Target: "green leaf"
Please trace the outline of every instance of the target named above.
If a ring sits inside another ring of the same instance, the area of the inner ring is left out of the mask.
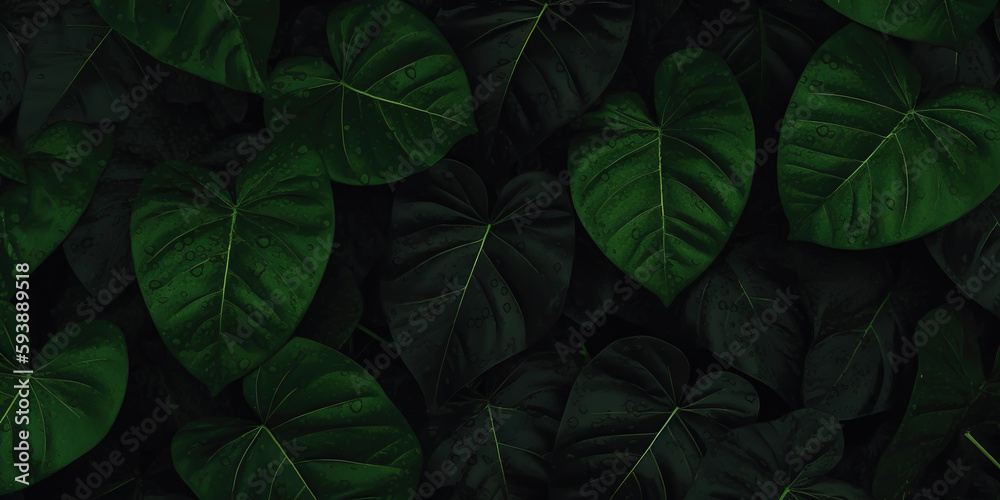
[[[470,112],[464,107],[473,97],[457,56],[432,23],[412,7],[398,0],[381,0],[376,2],[356,1],[340,5],[330,14],[327,31],[333,66],[318,57],[296,57],[279,62],[272,75],[271,84],[279,96],[265,103],[265,110],[280,109],[296,117],[289,132],[279,138],[291,136],[320,151],[332,180],[355,185],[384,184],[424,170],[441,159],[458,140],[477,131]],[[360,28],[382,25],[375,38],[366,38]],[[373,11],[388,17],[384,23],[373,18]]]
[[[583,225],[600,248],[619,268],[639,279],[668,306],[678,293],[710,265],[729,237],[746,202],[750,186],[749,174],[739,173],[744,165],[752,169],[754,150],[754,122],[735,78],[722,59],[704,50],[695,59],[676,54],[662,61],[656,74],[655,89],[656,113],[651,115],[638,94],[615,94],[598,110],[585,116],[588,131],[571,142],[569,161],[573,201]],[[744,174],[742,181],[732,180]]]
[[[1000,225],[1000,191],[994,191],[983,203],[961,218],[938,231],[925,237],[924,241],[932,256],[952,281],[958,286],[959,292],[970,297],[995,315],[1000,316],[1000,280],[994,279],[998,271],[997,259],[1000,255],[1000,233],[996,232]]]
[[[939,45],[946,45],[956,50],[961,50],[967,43],[978,26],[984,22],[997,4],[996,0],[925,0],[906,2],[895,0],[824,0],[826,4],[853,20],[887,35]]]
[[[553,176],[536,172],[517,177],[505,187],[491,206],[485,185],[470,168],[446,159],[425,173],[407,180],[398,191],[392,216],[393,239],[387,252],[382,284],[382,300],[393,338],[404,347],[400,355],[419,383],[429,407],[445,403],[455,392],[488,369],[546,337],[561,312],[570,277],[574,247],[574,224],[567,195],[551,196],[555,189],[564,190]]]
[[[756,418],[759,406],[758,396],[752,385],[737,375],[721,371],[701,378],[691,387],[685,385],[691,367],[682,352],[666,342],[650,337],[629,337],[612,343],[597,355],[576,380],[558,431],[555,455],[551,462],[559,465],[554,474],[550,498],[566,499],[583,497],[600,499],[681,498],[692,484],[706,449],[729,429],[751,423]],[[607,471],[614,472],[609,485]]]
[[[135,156],[127,153],[116,153],[110,160],[94,191],[93,199],[62,245],[70,267],[92,295],[98,296],[102,290],[118,290],[135,280],[124,281],[120,277],[130,275],[134,268],[129,237],[132,206],[144,178],[153,167]]]
[[[294,338],[272,358],[243,380],[243,394],[256,416],[254,421],[234,418],[212,417],[190,423],[175,435],[172,446],[174,465],[184,480],[201,499],[245,498],[312,499],[382,498],[404,500],[410,497],[407,490],[415,486],[421,469],[422,456],[419,444],[406,420],[367,372],[346,356],[310,340]]]
[[[880,412],[889,408],[898,376],[891,357],[899,347],[904,320],[896,305],[899,298],[895,292],[887,292],[880,303],[870,305],[853,314],[847,314],[844,310],[830,308],[814,318],[817,330],[816,337],[805,359],[804,366],[813,368],[805,370],[802,380],[802,392],[806,406],[819,409],[833,414],[843,421]]]
[[[760,238],[740,243],[713,264],[689,290],[684,301],[685,321],[701,345],[711,350],[725,367],[727,363],[770,387],[793,407],[801,407],[801,383],[803,376],[803,361],[812,338],[811,326],[798,287],[789,284],[793,271],[785,266],[783,242],[772,238]]]
[[[500,166],[508,165],[528,153],[550,135],[583,113],[596,102],[611,81],[623,57],[632,25],[635,1],[574,0],[557,2],[517,1],[495,2],[445,2],[435,21],[460,56],[475,90],[477,118],[481,132],[477,149],[486,153]]]
[[[871,498],[863,489],[839,480],[825,477],[840,461],[844,451],[844,441],[840,424],[834,416],[817,410],[802,409],[787,414],[776,420],[747,426],[729,432],[724,439],[710,450],[703,461],[694,485],[685,498],[692,500],[753,497],[773,499],[806,500],[865,500]]]
[[[909,491],[920,480],[931,461],[956,439],[966,439],[962,434],[977,424],[989,420],[995,420],[1000,413],[1000,364],[984,365],[979,345],[984,326],[967,310],[952,311],[943,306],[930,312],[926,315],[909,348],[916,346],[918,365],[917,376],[906,412],[891,442],[879,461],[872,490],[877,499],[896,499],[904,495],[908,498],[914,493]],[[900,363],[911,360],[914,353],[903,351],[897,354]],[[987,361],[1000,360],[1000,352],[995,356],[986,356]]]
[[[814,55],[795,90],[785,118],[778,154],[778,181],[782,205],[791,224],[790,238],[809,241],[834,248],[855,249],[888,246],[919,237],[950,223],[983,201],[1000,183],[1000,171],[990,165],[999,154],[1000,97],[992,91],[966,85],[955,86],[948,92],[919,99],[922,81],[915,67],[897,50],[863,27],[852,23],[830,38]]]
[[[159,60],[200,77],[239,90],[265,94],[269,91],[266,81],[266,64],[278,23],[279,0],[243,0],[239,2],[186,0],[181,2],[170,0],[150,0],[139,2],[128,0],[91,0],[99,14],[119,33]]]
[[[217,393],[224,386],[247,373],[277,351],[285,343],[304,314],[315,293],[329,257],[329,246],[333,237],[334,206],[330,187],[317,154],[292,146],[270,152],[247,165],[235,180],[235,194],[219,189],[216,179],[229,178],[179,162],[166,162],[156,167],[141,185],[131,219],[132,251],[139,286],[161,337],[183,366]]]
[[[796,2],[779,0],[748,3],[736,2],[735,19],[720,36],[721,52],[740,83],[754,116],[756,132],[774,140],[774,121],[782,116],[789,96],[806,64],[818,46],[814,38],[818,34],[809,32],[808,24],[800,20],[804,18],[818,18],[821,23],[829,23],[828,11],[816,0]]]
[[[12,371],[28,369],[16,359],[15,307],[3,301],[0,305],[0,383],[0,443],[6,457],[19,441],[19,432],[28,431],[31,450],[29,483],[34,484],[71,463],[99,443],[112,426],[124,398],[128,375],[128,357],[124,337],[115,325],[101,320],[80,324],[76,335],[67,334],[61,339],[55,338],[34,352],[43,354],[47,360],[39,366],[37,357],[32,366],[34,373],[30,375],[15,375]],[[0,495],[24,488],[14,477],[21,474],[5,458],[4,467],[10,468],[0,476]],[[17,412],[22,406],[15,387],[28,378],[29,391],[27,421],[23,423]],[[45,311],[31,309],[30,314],[39,315]]]
[[[27,184],[16,186],[0,194],[0,229],[5,237],[0,253],[15,263],[27,262],[33,271],[57,248],[77,222],[91,198],[93,190],[106,165],[113,147],[113,140],[110,135],[94,147],[84,137],[89,128],[79,123],[64,122],[52,126],[28,140],[22,149],[21,156],[27,174]],[[0,271],[6,278],[10,277],[14,267],[6,265]],[[72,151],[91,151],[84,156]],[[81,142],[86,143],[89,149],[79,148]],[[9,297],[9,287],[6,294],[1,298]]]
[[[447,404],[428,427],[445,429],[443,438],[428,458],[429,474],[448,460],[456,464],[456,472],[446,477],[444,487],[456,487],[449,498],[482,500],[536,498],[548,487],[549,469],[544,458],[552,451],[559,423],[572,385],[580,371],[580,364],[576,358],[566,359],[549,350],[517,356],[488,371],[482,389],[476,391],[465,401]],[[463,443],[475,443],[477,447],[463,448]]]
[[[26,80],[31,84],[25,85],[22,105],[18,116],[17,133],[20,138],[28,137],[49,123],[67,120],[96,124],[104,120],[109,122],[124,120],[130,110],[122,96],[131,94],[135,85],[143,81],[142,70],[131,49],[94,11],[89,3],[77,1],[60,9],[59,15],[38,26],[38,34],[25,45],[26,57]],[[127,102],[134,103],[130,96]],[[34,27],[37,21],[30,21]]]

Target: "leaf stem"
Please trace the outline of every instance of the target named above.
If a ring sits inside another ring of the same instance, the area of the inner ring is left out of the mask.
[[[988,452],[984,448],[971,434],[970,430],[963,435],[968,439],[994,464],[1000,470],[1000,463]]]
[[[358,324],[356,328],[374,339],[381,344],[386,342],[386,340],[382,338],[369,329],[360,324]]]

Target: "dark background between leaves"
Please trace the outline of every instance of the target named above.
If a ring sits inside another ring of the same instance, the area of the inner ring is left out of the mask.
[[[188,422],[209,415],[251,416],[236,382],[214,397],[174,359],[158,336],[139,289],[133,282],[105,308],[82,306],[121,263],[130,274],[131,259],[90,267],[70,266],[75,249],[67,242],[31,274],[33,312],[34,344],[40,345],[67,321],[94,314],[119,326],[128,340],[130,371],[126,399],[111,431],[100,445],[56,474],[6,499],[51,500],[76,489],[76,480],[93,472],[90,461],[105,461],[110,450],[121,449],[120,435],[150,415],[158,398],[168,398],[180,408],[156,429],[97,490],[91,498],[195,498],[173,468],[169,448],[174,433]],[[778,198],[773,153],[755,173],[750,199],[727,246],[705,276],[722,276],[728,264],[747,274],[763,273],[770,282],[757,283],[760,294],[787,289],[808,299],[793,305],[797,315],[774,327],[792,337],[807,338],[818,309],[831,316],[848,296],[864,301],[857,309],[879,305],[884,297],[878,286],[903,290],[892,317],[908,336],[925,312],[942,303],[954,285],[919,240],[877,250],[839,251],[787,240],[789,228]],[[336,246],[322,283],[358,283],[333,292],[323,285],[296,333],[307,335],[320,330],[353,331],[341,350],[360,364],[382,352],[378,341],[356,327],[360,325],[388,342],[390,338],[380,299],[379,278],[389,233],[393,193],[384,186],[358,187],[332,183],[336,205]],[[772,126],[784,113],[793,86],[815,48],[850,21],[817,0],[754,2],[706,48],[724,57],[736,75],[760,75],[740,81],[757,125],[758,146],[778,133]],[[264,126],[262,99],[172,69],[164,91],[155,93],[117,130],[115,158],[151,165],[167,159],[209,158],[208,164],[219,166],[236,154],[224,144]],[[651,101],[652,75],[661,60],[707,28],[703,24],[734,4],[728,0],[695,1],[639,0],[625,55],[604,95],[621,90],[637,91]],[[691,382],[715,360],[694,333],[700,319],[689,310],[690,297],[711,284],[698,279],[667,308],[649,291],[639,289],[587,342],[578,360],[581,364],[618,339],[640,335],[654,336],[680,348],[692,364]],[[613,286],[625,276],[600,251],[577,220],[572,276],[563,314],[549,339],[529,348],[529,352],[549,352],[606,299],[614,297]],[[890,409],[844,423],[845,454],[830,476],[870,490],[877,462],[902,418],[916,372],[912,363],[903,370],[903,381],[895,386]],[[978,29],[973,42],[956,60],[955,52],[898,39],[930,82],[965,81],[993,89],[1000,74],[1000,47],[992,17]],[[509,165],[480,156],[474,136],[461,141],[447,156],[475,167],[496,197],[499,187],[518,174],[533,171],[561,172],[567,168],[567,148],[575,130],[567,125],[537,144],[518,144],[496,157],[524,149],[522,157]],[[430,453],[444,440],[445,429],[465,422],[460,410],[429,416],[420,389],[402,362],[394,361],[377,380],[417,433],[428,470],[437,470]],[[324,47],[325,18],[336,2],[284,0],[271,62]],[[943,498],[990,499],[1000,494],[1000,471],[980,459],[981,470]],[[782,394],[753,378],[747,376],[761,398],[757,422],[769,422],[801,407],[801,395]],[[974,317],[987,325],[983,353],[996,352],[998,320],[978,304],[967,301]],[[120,244],[122,235],[94,225],[83,229],[82,244],[103,247]],[[438,489],[433,498],[475,498],[475,488],[448,486]],[[521,485],[521,498],[547,498],[544,482]],[[17,137],[16,112],[0,124],[3,136]],[[432,20],[442,5],[430,0],[414,4]],[[961,445],[956,440],[934,465],[940,471]],[[557,381],[562,389],[555,399],[565,404],[574,376]],[[823,370],[823,359],[806,366],[804,354],[795,361],[800,371]],[[141,60],[156,63],[139,49],[123,41]],[[1000,434],[994,431],[987,441],[999,452]],[[944,241],[943,245],[972,245],[970,241]],[[17,2],[0,2],[0,8],[12,9]],[[90,283],[81,282],[81,272],[90,273]],[[551,449],[555,429],[543,445]],[[121,192],[135,191],[124,183]]]

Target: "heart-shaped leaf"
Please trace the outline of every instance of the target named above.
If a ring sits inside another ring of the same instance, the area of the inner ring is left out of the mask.
[[[908,349],[898,353],[901,362],[910,361],[915,354],[918,359],[917,376],[905,414],[891,442],[879,460],[872,491],[877,499],[910,498],[915,492],[910,490],[923,475],[928,464],[954,440],[978,423],[995,419],[1000,413],[1000,352],[985,359],[995,361],[992,367],[984,365],[979,345],[983,324],[966,309],[953,311],[951,307],[942,306],[926,314]]]
[[[902,2],[895,0],[823,0],[830,6],[851,19],[881,32],[882,34],[939,45],[946,45],[956,50],[962,50],[978,26],[984,22],[997,4],[997,0],[924,0],[908,2]]]
[[[613,343],[599,353],[583,370],[574,385],[556,439],[556,453],[551,462],[560,465],[554,473],[551,498],[568,499],[581,497],[604,499],[647,498],[681,498],[691,485],[707,448],[729,429],[750,423],[756,418],[759,402],[754,386],[737,375],[721,371],[701,378],[691,387],[687,386],[690,365],[681,351],[667,343],[651,337],[630,337]]]
[[[740,170],[747,165],[752,173],[754,150],[754,129],[751,113],[733,74],[721,58],[707,51],[678,65],[673,56],[662,61],[655,77],[655,114],[651,114],[638,94],[617,94],[609,97],[602,107],[584,117],[589,130],[572,141],[569,162],[574,205],[585,228],[605,254],[621,269],[640,280],[666,304],[710,265],[728,239],[745,204],[750,189],[749,174]],[[747,180],[734,185],[736,173]]]
[[[28,476],[22,478],[33,484],[61,469],[83,455],[101,441],[111,428],[124,398],[128,375],[128,357],[124,336],[114,324],[99,320],[81,324],[49,342],[35,352],[41,354],[30,368],[16,359],[16,346],[24,344],[16,336],[26,331],[19,328],[23,323],[15,322],[15,307],[9,303],[0,302],[0,409],[0,446],[3,450],[5,472],[0,477],[0,495],[24,488],[24,484],[15,479],[21,474],[6,457],[13,457],[11,450],[21,442],[21,432],[27,432],[30,455]],[[15,374],[12,371],[34,369],[31,375]],[[19,394],[25,391],[29,394],[24,405]],[[31,314],[43,314],[41,310]],[[18,387],[27,384],[27,389]]]
[[[439,405],[484,371],[545,337],[561,312],[572,268],[574,225],[568,198],[559,182],[547,174],[531,173],[517,177],[503,189],[491,210],[485,185],[470,168],[456,162],[443,161],[428,171],[410,179],[398,190],[392,217],[394,239],[388,248],[382,286],[382,299],[394,340],[405,346],[400,355],[421,386],[429,406]]]
[[[919,99],[922,81],[915,67],[898,51],[869,30],[852,23],[833,36],[816,52],[799,81],[786,113],[778,154],[779,195],[792,229],[790,238],[809,241],[835,248],[857,249],[887,246],[917,238],[950,223],[982,202],[1000,183],[1000,171],[992,167],[992,159],[1000,155],[1000,97],[992,91],[967,85],[954,86],[948,92]]]
[[[96,145],[86,142],[85,133],[90,130],[84,124],[64,122],[52,126],[28,140],[22,149],[20,161],[25,165],[27,184],[16,186],[0,194],[0,235],[4,236],[0,250],[0,260],[7,258],[12,262],[26,262],[33,270],[57,248],[77,222],[91,198],[95,186],[105,167],[113,149],[113,139],[109,135]],[[1,263],[2,282],[9,280],[13,272],[13,266]],[[12,290],[8,283],[0,285],[0,298],[8,298]],[[0,154],[15,154],[8,148]],[[80,143],[86,144],[88,149],[82,149]]]
[[[269,91],[266,81],[266,64],[278,23],[279,0],[202,1],[194,0],[150,0],[137,3],[129,0],[91,0],[99,14],[119,33],[161,61],[208,80],[240,90],[263,94]]]
[[[333,65],[318,57],[296,57],[280,62],[272,73],[271,84],[279,96],[265,104],[265,109],[280,108],[296,117],[289,135],[320,151],[331,178],[339,182],[358,185],[384,184],[424,170],[441,159],[458,140],[477,131],[467,106],[472,96],[457,56],[434,25],[414,8],[399,0],[352,1],[338,6],[330,15],[327,30]],[[378,29],[374,38],[362,31],[373,26]]]
[[[273,357],[243,380],[243,394],[256,416],[255,420],[215,417],[198,420],[182,428],[174,438],[172,449],[174,463],[181,476],[200,498],[295,498],[299,499],[366,498],[407,499],[420,474],[422,457],[419,444],[406,420],[367,372],[343,354],[310,340],[294,338]]]
[[[792,271],[783,265],[782,242],[768,237],[739,243],[719,260],[685,293],[684,309],[687,326],[694,331],[700,344],[711,350],[723,366],[730,365],[771,387],[791,405],[801,406],[801,381],[803,377],[803,361],[812,338],[811,329],[798,287],[789,283]],[[771,253],[778,254],[772,258],[764,257]]]
[[[752,498],[803,500],[866,500],[871,497],[862,489],[840,480],[825,477],[840,461],[844,451],[844,441],[840,424],[834,416],[817,410],[801,409],[785,415],[774,421],[751,425],[730,431],[723,440],[710,450],[703,461],[694,485],[685,498],[692,500],[731,498]]]
[[[249,163],[235,180],[235,195],[222,187],[229,174],[218,174],[176,161],[159,164],[144,180],[133,208],[131,223],[131,246],[140,288],[161,337],[183,366],[217,393],[224,386],[252,370],[278,350],[285,343],[304,314],[315,293],[329,257],[329,246],[333,238],[334,209],[331,188],[318,155],[291,145]],[[288,282],[298,276],[295,287]]]
[[[37,29],[37,35],[25,44],[26,81],[32,82],[25,86],[22,105],[18,117],[17,134],[22,138],[31,135],[48,123],[66,120],[97,124],[104,120],[103,131],[112,130],[111,121],[119,121],[128,117],[132,108],[145,99],[150,90],[159,85],[151,75],[142,85],[143,71],[127,43],[104,22],[87,1],[74,0],[59,10],[59,15],[50,19],[43,25],[37,25],[38,21],[30,21],[31,27]],[[142,90],[133,92],[137,83]]]
[[[458,52],[475,87],[479,128],[482,132],[482,147],[492,155],[498,164],[509,164],[539,144],[548,136],[581,114],[597,100],[611,80],[623,56],[632,23],[634,0],[580,0],[544,3],[535,1],[469,2],[452,0],[445,2],[435,21]]]
[[[484,500],[534,498],[548,486],[549,468],[544,457],[551,451],[570,389],[581,369],[575,358],[565,359],[550,351],[522,355],[506,361],[488,372],[483,389],[466,400],[446,405],[438,419],[428,427],[449,429],[444,438],[429,456],[427,472],[432,477],[447,467],[447,461],[456,465],[456,472],[447,475],[443,487],[453,488],[451,495],[441,498]]]

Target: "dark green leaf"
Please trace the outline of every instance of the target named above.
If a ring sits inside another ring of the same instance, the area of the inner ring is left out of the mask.
[[[78,220],[90,200],[94,187],[106,165],[113,147],[113,139],[109,136],[95,146],[91,146],[90,153],[81,155],[78,146],[88,129],[84,124],[64,122],[49,127],[26,142],[21,152],[27,175],[27,185],[19,185],[0,194],[0,228],[6,238],[1,253],[15,263],[27,262],[32,271],[59,246]],[[4,267],[0,271],[6,277],[10,277],[14,266],[1,263]]]
[[[406,500],[422,469],[420,447],[408,423],[374,380],[359,366],[344,355],[310,340],[294,338],[273,357],[243,380],[243,395],[255,413],[255,420],[215,417],[202,419],[185,426],[174,438],[172,449],[175,467],[188,485],[203,499],[243,498],[312,499],[385,498],[392,500]]]
[[[412,7],[398,0],[378,0],[373,2],[355,1],[338,6],[329,17],[327,32],[333,65],[318,57],[296,57],[282,61],[274,70],[270,83],[279,96],[265,103],[265,110],[280,109],[295,117],[290,134],[321,154],[332,179],[348,184],[363,185],[393,182],[436,163],[459,139],[477,131],[470,114],[463,105],[472,97],[460,63],[452,49],[430,21]],[[369,38],[363,30],[368,26],[381,26],[375,38]]]
[[[709,451],[703,461],[694,485],[686,497],[690,500],[734,498],[759,498],[763,500],[787,499],[792,500],[865,500],[871,497],[862,489],[842,481],[825,477],[839,462],[844,450],[844,442],[840,424],[833,415],[811,409],[802,409],[788,414],[774,421],[747,426],[729,432],[724,439]]]
[[[485,186],[472,170],[457,162],[443,161],[422,175],[411,178],[399,189],[393,211],[393,240],[388,251],[382,286],[383,307],[388,315],[393,338],[405,347],[400,355],[421,386],[429,406],[439,405],[484,371],[544,338],[562,310],[572,266],[574,227],[567,195],[552,197],[545,189],[559,183],[552,176],[535,173],[520,175],[507,185],[491,208]]]
[[[113,156],[98,183],[91,202],[63,244],[63,249],[74,272],[80,280],[95,297],[102,292],[115,294],[134,280],[132,273],[134,269],[129,238],[132,204],[136,197],[142,182],[152,167],[132,155],[126,153]]]
[[[585,228],[610,259],[621,269],[644,282],[644,286],[655,292],[665,304],[670,304],[676,295],[710,265],[730,235],[746,201],[750,186],[748,173],[738,185],[731,178],[738,168],[753,166],[754,131],[752,118],[735,78],[722,59],[706,51],[691,59],[678,53],[662,61],[656,75],[655,114],[650,113],[638,94],[611,95],[600,109],[585,116],[588,131],[571,142],[569,162],[573,200]]]
[[[980,205],[972,211],[948,226],[923,238],[927,246],[934,258],[948,276],[958,287],[959,292],[970,297],[995,315],[1000,316],[1000,280],[995,279],[997,274],[997,259],[1000,254],[1000,233],[994,233],[1000,225],[1000,192],[995,191]],[[948,300],[958,300],[957,294],[950,294]]]
[[[132,98],[134,86],[139,84],[143,95],[148,95],[148,87],[142,87],[143,72],[127,44],[97,15],[89,3],[77,1],[61,8],[58,15],[39,27],[29,20],[39,33],[26,44],[26,78],[30,85],[26,85],[18,118],[17,135],[24,139],[49,123],[66,120],[96,124],[104,120],[106,124],[126,118],[138,99]],[[151,75],[147,83],[151,86],[158,83]],[[90,133],[103,135],[102,130],[96,128]]]
[[[123,401],[128,375],[128,359],[124,337],[114,324],[100,320],[80,325],[75,334],[51,340],[35,353],[44,355],[45,362],[36,362],[29,368],[35,371],[30,375],[16,375],[12,371],[30,369],[15,360],[15,323],[15,307],[8,303],[0,302],[0,408],[4,409],[0,419],[0,446],[4,451],[6,471],[0,476],[0,494],[8,493],[25,487],[14,478],[21,473],[6,458],[20,441],[20,432],[29,432],[30,457],[28,481],[33,484],[66,466],[98,444],[111,427]],[[28,408],[27,419],[16,409],[21,408],[18,385],[28,379]],[[32,315],[44,314],[41,310],[28,310]]]
[[[918,101],[922,81],[915,67],[898,51],[869,30],[853,23],[834,35],[814,55],[795,90],[786,115],[778,153],[778,177],[781,200],[792,229],[790,237],[836,248],[856,249],[887,246],[920,237],[951,222],[981,203],[1000,183],[1000,171],[991,167],[992,158],[1000,155],[1000,97],[992,91],[965,85]]]
[[[279,0],[201,1],[145,0],[141,2],[126,0],[91,0],[98,12],[119,33],[161,61],[211,81],[240,90],[263,94],[268,93],[266,66],[278,21]]]
[[[720,371],[700,379],[691,388],[685,384],[689,374],[689,364],[681,351],[663,341],[649,337],[630,337],[616,342],[601,351],[583,371],[574,385],[557,436],[556,453],[551,462],[559,465],[554,473],[551,498],[568,499],[582,497],[604,499],[681,498],[692,484],[706,450],[729,429],[751,423],[756,418],[759,401],[753,386],[737,375]]]
[[[793,272],[782,262],[781,243],[767,237],[740,244],[718,261],[689,289],[684,307],[688,327],[694,330],[701,345],[711,350],[724,366],[731,365],[772,388],[794,407],[801,406],[801,384],[805,356],[812,339],[811,329],[798,287],[790,285],[788,277]],[[770,252],[778,253],[772,260],[763,256]]]
[[[133,209],[131,224],[131,246],[140,288],[163,340],[184,367],[210,387],[214,393],[259,365],[287,341],[312,300],[327,262],[333,235],[334,208],[331,190],[318,155],[290,146],[248,164],[235,180],[235,195],[216,183],[225,177],[178,161],[157,165],[143,183]]]
[[[892,441],[880,459],[876,471],[873,491],[877,499],[893,499],[911,496],[910,484],[920,479],[929,463],[955,439],[965,439],[962,435],[974,425],[987,420],[995,420],[1000,413],[1000,365],[993,360],[1000,360],[1000,352],[995,356],[982,356],[979,344],[983,326],[968,310],[951,312],[943,306],[927,314],[909,346],[909,352],[901,350],[897,355],[901,363],[910,361],[915,354],[918,359],[918,373],[906,412]],[[984,358],[994,366],[984,365]],[[912,352],[915,344],[917,353]]]
[[[985,21],[996,4],[996,0],[925,0],[906,2],[894,0],[823,0],[830,6],[851,19],[881,32],[883,36],[890,35],[912,40],[947,46],[959,50],[964,47],[978,26]]]
[[[610,81],[622,58],[632,24],[633,0],[578,0],[547,3],[521,0],[504,2],[470,2],[452,0],[446,2],[435,20],[461,57],[475,90],[479,127],[482,132],[481,147],[494,155],[496,163],[505,165],[515,161],[595,103]]]
[[[455,488],[449,498],[460,500],[506,500],[535,498],[548,487],[549,466],[545,458],[552,448],[569,391],[579,372],[580,366],[576,358],[563,359],[552,351],[522,355],[511,359],[488,372],[483,390],[465,401],[446,405],[443,409],[442,427],[450,430],[428,458],[428,473],[433,474],[449,461],[456,463],[457,471],[447,476],[444,486]]]

